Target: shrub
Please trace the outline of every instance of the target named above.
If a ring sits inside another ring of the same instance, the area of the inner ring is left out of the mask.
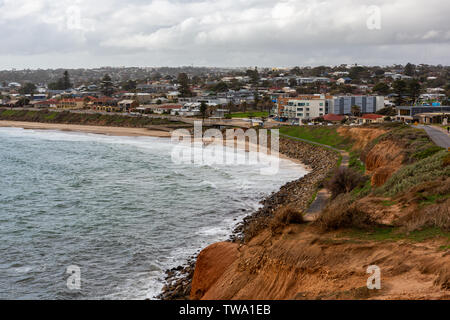
[[[303,216],[302,212],[290,206],[288,206],[280,209],[276,212],[270,223],[270,227],[272,231],[272,233],[276,233],[279,229],[292,224],[301,224],[305,222]]]
[[[424,159],[433,155],[437,153],[438,152],[443,150],[443,148],[436,146],[431,146],[426,149],[415,153],[413,155],[414,158],[418,160]]]
[[[377,194],[389,196],[394,196],[413,187],[422,183],[430,181],[443,176],[450,176],[450,167],[444,167],[444,160],[447,155],[447,151],[444,150],[424,159],[403,167],[394,174],[381,188],[376,191]]]
[[[331,231],[339,229],[353,228],[362,229],[368,229],[374,226],[375,224],[366,213],[359,209],[353,200],[351,194],[341,194],[326,207],[318,218],[313,224],[317,226],[323,231]]]
[[[443,160],[443,167],[446,167],[450,165],[450,152],[447,152],[447,153]]]
[[[426,228],[435,227],[442,229],[446,231],[450,231],[450,199],[447,199],[447,201],[438,204],[425,207],[423,210],[418,210],[413,212],[400,221],[406,231],[410,232]]]
[[[339,195],[344,193],[348,193],[356,188],[364,185],[368,179],[368,177],[359,172],[349,168],[339,168],[334,175],[324,186],[331,192],[333,200]]]

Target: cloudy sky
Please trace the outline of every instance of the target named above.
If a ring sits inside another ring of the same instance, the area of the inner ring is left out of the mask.
[[[450,57],[450,1],[432,0],[155,0],[0,0],[0,69],[23,68],[34,68],[120,66],[177,66],[184,65],[234,67],[245,66],[261,66],[332,65],[344,63],[379,65],[410,62],[448,65]]]

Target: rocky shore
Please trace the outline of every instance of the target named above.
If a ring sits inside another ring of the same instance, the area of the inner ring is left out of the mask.
[[[276,210],[282,206],[292,205],[300,210],[306,210],[311,201],[313,196],[323,182],[332,170],[336,167],[339,156],[336,152],[303,142],[280,137],[279,152],[292,159],[298,160],[311,169],[310,173],[300,179],[288,183],[281,187],[279,191],[273,193],[261,202],[262,207],[257,211],[245,218],[241,224],[240,223],[231,236],[229,241],[236,242],[243,242],[248,240],[253,236],[255,224],[260,228],[264,228],[270,220],[270,218]],[[185,300],[189,299],[191,288],[192,279],[195,268],[196,257],[192,257],[185,265],[166,271],[166,284],[161,293],[157,298],[161,300]]]

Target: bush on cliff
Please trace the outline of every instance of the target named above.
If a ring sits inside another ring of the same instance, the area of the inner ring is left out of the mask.
[[[398,194],[422,183],[434,180],[440,177],[450,177],[450,168],[445,165],[445,159],[447,156],[448,152],[444,150],[424,159],[403,167],[394,174],[381,188],[376,191],[377,195],[394,196]]]
[[[339,195],[344,193],[348,193],[356,188],[364,185],[368,179],[368,177],[364,175],[360,172],[350,168],[339,168],[334,175],[325,185],[327,189],[331,192],[333,200]]]
[[[331,231],[341,229],[353,228],[362,229],[368,229],[376,225],[369,216],[359,208],[357,206],[354,202],[352,195],[347,193],[348,194],[341,194],[335,199],[324,209],[322,213],[314,223],[317,226],[323,231]]]
[[[297,210],[291,206],[287,206],[282,208],[277,211],[275,215],[272,219],[269,225],[273,234],[277,233],[285,227],[291,224],[302,224],[305,222],[301,211]]]

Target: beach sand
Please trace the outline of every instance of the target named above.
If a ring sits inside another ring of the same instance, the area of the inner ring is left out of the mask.
[[[103,126],[80,125],[66,124],[40,123],[36,122],[10,121],[6,121],[0,120],[0,127],[15,127],[27,129],[36,129],[69,131],[84,132],[89,133],[102,134],[116,136],[141,136],[164,137],[169,137],[171,136],[170,132],[154,130],[150,130],[145,128],[113,127]]]
[[[165,131],[152,130],[144,128],[118,127],[101,126],[81,125],[68,124],[48,123],[17,121],[12,121],[0,120],[0,127],[14,127],[27,129],[50,130],[72,131],[79,132],[110,135],[113,136],[145,136],[170,138],[172,133]],[[297,158],[291,158],[279,152],[279,158],[289,160],[301,166],[308,171],[312,169],[305,165]],[[247,152],[251,149],[248,141],[246,143],[245,149]],[[251,150],[257,150],[257,147],[253,145]],[[236,144],[236,147],[243,148],[243,146]],[[224,140],[224,144],[228,141]]]

